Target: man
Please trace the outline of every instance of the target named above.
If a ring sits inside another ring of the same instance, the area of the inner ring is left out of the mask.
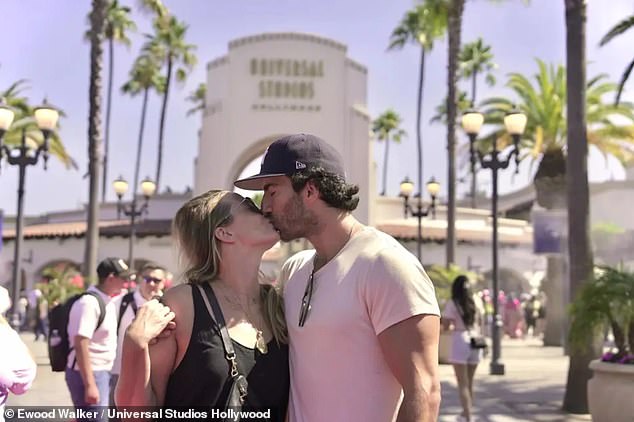
[[[280,280],[284,290],[285,310],[290,339],[291,388],[289,410],[289,422],[322,421],[435,421],[440,403],[440,386],[438,376],[439,311],[432,283],[415,257],[387,234],[363,225],[350,214],[358,205],[358,187],[346,183],[341,157],[330,145],[315,136],[300,134],[280,138],[268,147],[259,174],[234,182],[239,189],[264,190],[262,210],[286,241],[303,237],[308,239],[316,249],[301,252],[290,258],[283,267]]]
[[[109,386],[110,374],[116,354],[117,340],[116,341],[117,315],[116,304],[114,298],[121,293],[125,281],[129,276],[129,269],[123,259],[117,258],[106,258],[97,266],[98,284],[87,289],[87,293],[73,303],[69,314],[68,335],[71,346],[71,350],[68,357],[65,377],[75,407],[107,406],[109,398]],[[103,321],[99,324],[103,305],[104,312]]]
[[[116,308],[118,312],[117,316],[118,320],[117,331],[117,349],[115,358],[111,373],[110,386],[110,405],[114,407],[114,392],[119,376],[121,368],[121,357],[123,341],[126,330],[136,315],[138,308],[151,299],[156,296],[162,296],[166,275],[166,269],[152,262],[146,264],[142,267],[140,277],[137,281],[137,288],[132,292],[118,297]]]

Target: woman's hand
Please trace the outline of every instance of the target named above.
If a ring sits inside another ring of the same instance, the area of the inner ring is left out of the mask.
[[[152,299],[140,307],[135,318],[126,331],[126,336],[140,347],[144,348],[149,345],[154,344],[162,338],[170,336],[175,327],[174,319],[176,315],[168,307],[160,303],[158,300]]]

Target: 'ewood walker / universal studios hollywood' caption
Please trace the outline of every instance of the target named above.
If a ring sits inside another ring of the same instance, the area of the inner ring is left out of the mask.
[[[152,410],[127,408],[121,409],[107,407],[91,409],[78,409],[66,407],[44,408],[7,407],[4,411],[4,415],[7,421],[14,420],[25,420],[29,421],[46,420],[104,419],[151,419],[204,420],[213,419],[238,421],[243,420],[256,420],[265,421],[271,419],[271,409],[256,411],[250,411],[230,409],[210,409],[206,410],[186,409],[157,408]]]

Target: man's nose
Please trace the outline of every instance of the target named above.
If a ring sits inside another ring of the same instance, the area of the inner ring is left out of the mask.
[[[271,213],[270,201],[270,197],[265,193],[263,196],[261,203],[261,210],[264,216],[269,216]]]

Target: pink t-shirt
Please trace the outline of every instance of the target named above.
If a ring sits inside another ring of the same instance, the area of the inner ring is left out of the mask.
[[[290,339],[290,363],[291,385],[289,412],[289,422],[338,421],[372,421],[383,422],[395,420],[402,396],[402,388],[385,362],[377,336],[387,328],[414,315],[439,313],[433,285],[416,258],[391,237],[373,228],[366,227],[351,238],[338,255],[315,273],[311,309],[303,328],[298,326],[301,301],[313,266],[314,250],[300,252],[286,262],[279,277],[284,289],[285,310]]]
[[[28,349],[19,336],[6,322],[0,322],[0,364],[0,412],[7,399],[9,391],[15,394],[22,394],[29,389],[36,375],[36,365]]]

